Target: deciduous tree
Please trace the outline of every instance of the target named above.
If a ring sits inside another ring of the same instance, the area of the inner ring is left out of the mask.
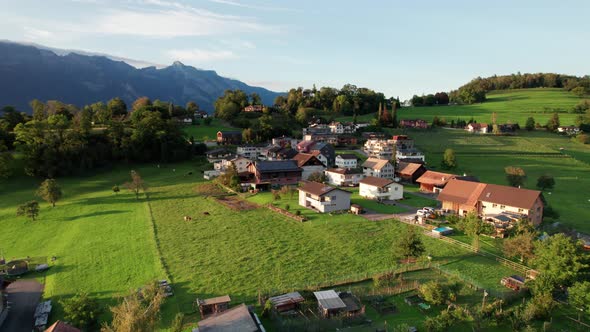
[[[548,121],[546,125],[547,130],[553,132],[557,131],[557,129],[560,125],[559,114],[555,112],[556,113],[553,113],[551,117]]]
[[[586,281],[579,282],[575,282],[572,286],[568,288],[568,299],[570,304],[579,309],[583,310],[587,313],[590,312],[590,282]]]
[[[533,233],[526,232],[522,234],[516,235],[507,239],[503,243],[503,251],[505,256],[510,257],[518,257],[522,262],[531,259],[534,255],[534,247],[535,237]]]
[[[11,153],[7,148],[3,141],[0,141],[0,179],[7,178],[12,174],[12,169],[11,164],[13,159]]]
[[[33,200],[18,206],[16,214],[18,216],[24,216],[29,218],[31,218],[34,222],[39,213],[40,208],[38,202]]]
[[[441,163],[441,166],[446,169],[453,169],[457,167],[457,163],[454,150],[449,148],[447,148],[444,152],[443,159]]]
[[[327,181],[327,179],[326,175],[322,172],[315,172],[311,174],[310,174],[308,178],[309,181],[320,182],[318,183],[323,183]]]
[[[509,166],[505,168],[506,177],[509,184],[514,187],[518,187],[524,185],[524,182],[526,178],[526,174],[525,172],[522,168],[513,166]]]
[[[136,199],[139,199],[139,194],[140,190],[145,192],[147,190],[147,186],[144,182],[139,173],[133,170],[130,173],[131,178],[131,182],[126,182],[124,185],[126,188],[134,193],[136,197]]]
[[[535,129],[535,121],[533,117],[528,117],[525,124],[525,128],[527,131],[531,131]]]
[[[488,223],[481,218],[474,212],[469,212],[464,218],[460,220],[459,227],[468,235],[473,237],[473,245],[477,251],[479,251],[480,245],[480,235],[482,234],[489,233],[493,231],[493,226]]]
[[[61,188],[55,179],[46,179],[41,183],[40,187],[36,190],[36,195],[40,197],[44,200],[48,202],[54,207],[56,202],[62,197],[62,192]]]
[[[537,181],[537,187],[543,191],[543,190],[547,189],[551,189],[554,187],[555,183],[555,179],[550,175],[546,174],[540,176]]]
[[[82,292],[77,294],[70,298],[59,301],[64,311],[64,319],[74,326],[86,330],[90,330],[96,326],[101,311],[98,302],[86,293]]]
[[[423,243],[420,235],[414,227],[406,227],[394,244],[394,252],[395,256],[409,260],[410,257],[418,257],[422,255],[425,251],[425,247]]]

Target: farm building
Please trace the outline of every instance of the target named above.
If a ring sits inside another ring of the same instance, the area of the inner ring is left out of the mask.
[[[81,330],[63,322],[59,320],[58,320],[43,332],[80,332]]]
[[[335,165],[340,168],[356,168],[357,166],[358,158],[356,155],[352,154],[340,154],[335,157]]]
[[[229,305],[232,299],[227,295],[223,296],[200,300],[202,299],[197,299],[197,302],[202,319],[211,315],[215,315],[225,311],[229,308]]]
[[[443,210],[451,211],[462,216],[470,212],[474,212],[479,213],[479,197],[487,184],[474,182],[451,179],[439,194],[437,199],[441,201]]]
[[[428,128],[428,124],[425,120],[421,119],[403,119],[405,120],[400,120],[399,125],[402,128],[411,128],[426,129]]]
[[[248,167],[249,176],[246,182],[256,189],[268,189],[275,187],[286,185],[296,185],[301,179],[302,173],[302,169],[297,166],[297,162],[293,160],[275,160],[273,161],[258,161],[251,163]]]
[[[419,163],[405,162],[399,161],[397,167],[397,171],[396,169],[395,175],[403,181],[410,183],[415,183],[417,179],[425,173],[426,169],[423,164]]]
[[[285,294],[269,298],[274,310],[278,312],[283,312],[297,309],[300,303],[304,302],[304,298],[297,292],[293,292]]]
[[[318,310],[323,317],[327,318],[343,314],[348,317],[356,316],[364,313],[364,306],[361,306],[357,299],[350,293],[342,292],[338,293],[333,290],[328,290],[324,291],[313,292],[318,302]]]
[[[420,191],[433,193],[437,193],[441,191],[445,187],[449,180],[453,179],[457,177],[457,175],[439,172],[431,171],[427,171],[415,181],[420,184]]]
[[[199,328],[195,331],[200,332],[265,332],[265,330],[256,314],[250,311],[248,307],[244,304],[238,306],[225,311],[221,313],[202,320],[198,324]]]
[[[579,132],[580,134],[580,129],[578,127],[574,126],[559,126],[557,129],[558,132],[561,133],[569,135],[577,135]]]
[[[469,123],[464,129],[471,133],[479,133],[484,134],[488,133],[488,124],[486,123]]]
[[[235,145],[240,144],[242,141],[242,132],[240,131],[218,131],[217,134],[217,142],[224,145],[228,144]]]
[[[365,177],[362,169],[358,168],[351,169],[341,168],[332,168],[325,171],[326,178],[328,183],[332,185],[341,186],[354,186],[358,185],[359,181]]]
[[[297,155],[292,158],[292,160],[296,161],[298,166],[302,169],[302,180],[307,180],[311,174],[318,172],[323,173],[325,167],[323,163],[313,154],[302,153],[298,153]]]
[[[394,167],[388,160],[375,158],[369,158],[362,164],[363,172],[366,177],[371,176],[375,177],[382,178],[394,179],[395,175],[395,171]]]
[[[298,188],[299,192],[299,205],[308,208],[315,210],[322,213],[327,213],[336,211],[349,210],[350,206],[350,198],[353,193],[317,182],[304,182],[303,185]]]
[[[380,178],[370,176],[365,178],[359,182],[359,195],[366,198],[378,200],[380,201],[385,200],[398,200],[403,198],[403,186],[397,183],[390,179]]]

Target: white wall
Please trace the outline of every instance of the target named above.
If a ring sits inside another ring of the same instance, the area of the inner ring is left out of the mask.
[[[299,205],[307,208],[307,202],[317,210],[323,213],[327,213],[337,211],[350,209],[350,197],[352,195],[341,190],[334,190],[330,192],[323,196],[325,200],[324,203],[320,201],[321,197],[310,195],[312,197],[307,197],[307,193],[301,190],[299,192]]]
[[[340,168],[356,168],[357,166],[357,160],[353,159],[343,159],[338,156],[336,156],[335,161],[336,166]]]
[[[375,186],[371,186],[366,184],[360,183],[359,186],[359,195],[371,199],[375,199],[380,198],[386,200],[398,200],[403,198],[403,186],[397,183],[393,183],[387,186],[387,191],[383,193],[379,193],[379,188]]]

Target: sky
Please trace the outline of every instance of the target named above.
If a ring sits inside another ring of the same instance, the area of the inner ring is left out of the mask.
[[[216,70],[219,74],[276,91],[286,91],[292,87],[331,86],[339,88],[348,83],[382,92],[386,95],[406,99],[412,96],[454,89],[476,77],[524,72],[553,72],[578,75],[590,74],[590,0],[533,1],[523,0],[497,1],[455,0],[438,1],[380,0],[351,1],[347,0],[305,0],[291,1],[243,0],[0,0],[0,39],[36,43],[51,47],[103,53],[167,66],[176,61],[199,68]]]

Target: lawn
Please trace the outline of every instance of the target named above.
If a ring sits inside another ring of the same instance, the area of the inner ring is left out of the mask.
[[[218,131],[229,130],[237,130],[241,131],[241,129],[232,128],[225,124],[219,119],[213,117],[210,125],[205,125],[202,119],[199,120],[200,125],[192,125],[184,126],[183,129],[187,134],[188,138],[189,137],[193,136],[196,141],[201,141],[216,140],[216,136]]]
[[[404,199],[400,203],[411,206],[420,208],[423,207],[437,207],[440,203],[436,200],[432,199],[416,194],[412,191],[406,191],[406,187],[404,185]]]
[[[488,93],[486,102],[472,105],[435,106],[431,107],[403,107],[398,110],[398,119],[422,118],[430,123],[434,117],[444,118],[448,121],[460,119],[467,120],[472,118],[481,123],[491,123],[492,113],[497,113],[497,123],[519,123],[522,127],[530,115],[538,122],[544,125],[553,113],[558,110],[562,125],[573,125],[577,114],[566,113],[582,99],[563,89],[543,88],[535,89],[527,89],[496,91]],[[358,117],[358,121],[369,121],[374,118],[374,114],[367,114]],[[338,121],[352,121],[352,117],[339,117]]]

